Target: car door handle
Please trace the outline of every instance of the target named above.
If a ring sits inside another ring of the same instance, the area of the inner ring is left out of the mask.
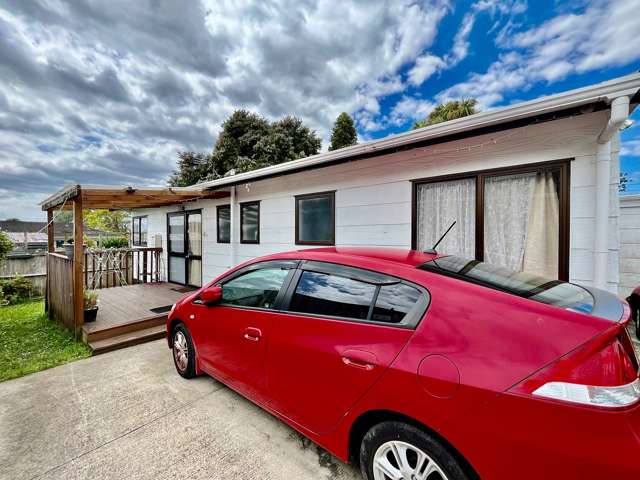
[[[253,327],[248,327],[244,332],[244,338],[249,341],[258,342],[262,336],[262,333],[260,329]]]
[[[344,352],[341,358],[345,365],[363,370],[369,371],[373,370],[376,366],[377,360],[374,354],[365,351],[357,350],[349,350]]]

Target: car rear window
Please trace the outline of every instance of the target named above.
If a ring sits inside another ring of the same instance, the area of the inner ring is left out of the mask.
[[[483,262],[463,258],[456,256],[445,256],[427,262],[419,266],[420,269],[450,276],[543,303],[578,312],[590,314],[594,308],[594,299],[590,292],[577,285],[562,281],[549,279],[525,272],[519,272]]]
[[[371,320],[380,322],[391,323],[400,323],[408,312],[412,309],[420,297],[421,292],[415,288],[401,283],[390,285],[381,285],[372,314]]]

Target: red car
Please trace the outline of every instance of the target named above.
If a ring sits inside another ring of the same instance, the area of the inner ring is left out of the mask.
[[[625,327],[631,315],[627,304],[610,293],[506,270],[473,260],[404,250],[331,248],[290,252],[256,259],[237,267],[177,303],[169,315],[167,330],[178,374],[188,378],[204,373],[215,377],[281,419],[341,459],[359,463],[367,480],[412,479],[636,479],[640,478],[640,384],[638,362]]]

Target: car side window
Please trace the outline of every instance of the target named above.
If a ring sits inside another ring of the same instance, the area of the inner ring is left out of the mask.
[[[286,278],[289,273],[289,269],[275,268],[265,268],[263,269],[253,270],[232,279],[222,285],[222,303],[228,305],[234,305],[247,307],[272,309],[278,294]]]
[[[390,285],[381,285],[372,314],[371,320],[380,322],[391,323],[400,323],[408,312],[416,305],[422,293],[416,288],[400,283]]]
[[[375,285],[336,275],[309,271],[303,271],[290,303],[289,310],[293,312],[308,313],[329,316],[343,317],[364,320],[368,318],[369,311],[376,289]]]

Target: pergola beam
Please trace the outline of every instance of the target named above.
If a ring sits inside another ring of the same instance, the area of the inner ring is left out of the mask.
[[[150,208],[166,206],[207,198],[223,198],[230,195],[225,191],[204,191],[196,189],[174,188],[144,188],[136,189],[132,187],[120,187],[116,188],[100,187],[83,187],[78,185],[64,189],[45,200],[41,205],[43,211],[55,208],[73,209],[73,205],[68,201],[80,198],[85,209],[97,209],[101,208],[113,210],[124,209]]]

